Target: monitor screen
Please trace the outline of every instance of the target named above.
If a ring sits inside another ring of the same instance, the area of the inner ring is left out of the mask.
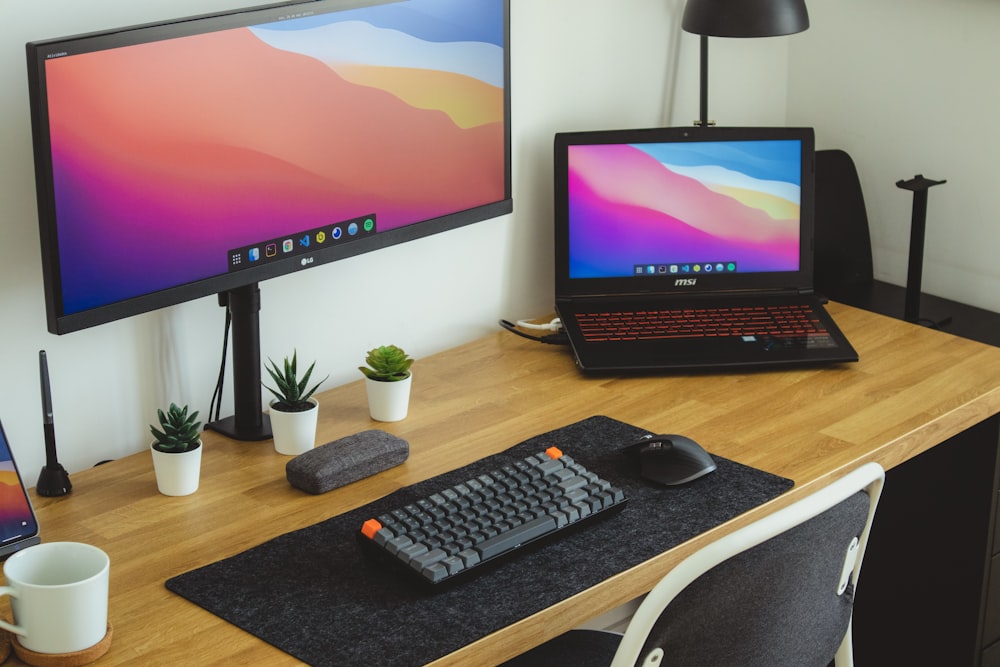
[[[190,19],[27,45],[50,331],[63,333],[208,294],[510,211],[507,7],[505,0],[402,0],[394,2],[323,0]]]
[[[232,313],[236,428],[223,431],[247,440],[269,437],[267,418],[260,415],[259,281],[422,237],[511,212],[509,0],[314,0],[252,8],[26,44],[44,286],[49,331],[61,334],[217,293]]]
[[[801,146],[794,140],[740,141],[579,145],[569,147],[570,278],[639,277],[659,273],[797,271],[799,267],[799,215],[801,196]]]
[[[696,276],[698,286],[715,289],[784,288],[811,284],[812,272],[814,138],[811,128],[754,128],[710,127],[599,131],[557,134],[555,141],[555,190],[556,278],[559,294],[584,294],[686,290]]]

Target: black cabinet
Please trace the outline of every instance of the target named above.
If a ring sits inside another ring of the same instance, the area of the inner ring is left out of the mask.
[[[855,662],[858,667],[883,667],[887,665],[970,667],[979,663],[983,593],[988,581],[988,553],[991,541],[1000,417],[993,417],[888,471],[886,481],[863,564],[855,608],[853,630]]]
[[[981,640],[983,646],[981,663],[982,667],[1000,667],[1000,510],[1000,492],[994,494],[993,521],[990,556],[983,605]]]
[[[889,471],[863,566],[854,618],[855,663],[860,667],[878,667],[886,665],[1000,667],[1000,512],[998,508],[1000,416],[995,416]],[[950,333],[1000,347],[1000,314],[929,295],[922,295],[921,322]],[[873,285],[835,296],[836,300],[901,319],[903,315],[905,289],[877,281]]]

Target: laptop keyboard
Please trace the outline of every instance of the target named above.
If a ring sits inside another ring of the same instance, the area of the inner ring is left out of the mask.
[[[586,342],[724,337],[787,338],[817,346],[832,339],[823,324],[807,304],[771,305],[772,306],[672,308],[614,312],[584,313],[577,314],[577,320]]]

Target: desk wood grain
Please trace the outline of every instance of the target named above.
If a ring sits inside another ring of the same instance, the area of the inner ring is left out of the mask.
[[[501,332],[416,362],[410,416],[397,424],[376,424],[369,419],[361,381],[320,394],[319,444],[369,428],[380,428],[408,440],[412,457],[402,466],[318,497],[299,492],[286,482],[283,469],[288,458],[275,453],[270,441],[243,444],[206,431],[201,489],[191,497],[169,498],[157,493],[148,451],[73,475],[73,494],[59,499],[33,497],[45,541],[74,540],[92,543],[108,551],[112,562],[110,616],[116,630],[111,650],[98,664],[297,664],[293,658],[164,589],[163,582],[170,577],[243,551],[277,535],[319,522],[403,487],[499,451],[535,435],[599,413],[654,431],[686,433],[717,454],[793,479],[796,488],[778,499],[547,610],[481,640],[435,663],[442,665],[488,664],[505,659],[649,590],[665,572],[700,545],[796,499],[867,460],[893,467],[1000,411],[1000,349],[838,304],[829,304],[831,313],[860,353],[861,362],[840,367],[737,374],[696,374],[660,377],[585,377],[579,374],[565,349],[541,345]]]

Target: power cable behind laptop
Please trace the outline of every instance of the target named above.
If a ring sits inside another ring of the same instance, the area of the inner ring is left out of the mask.
[[[563,329],[559,317],[545,324],[539,324],[533,323],[523,320],[519,320],[515,323],[505,319],[499,320],[499,325],[506,330],[517,335],[527,339],[546,344],[567,345],[569,341]],[[543,335],[535,335],[527,333],[521,329],[548,331],[555,332]]]

